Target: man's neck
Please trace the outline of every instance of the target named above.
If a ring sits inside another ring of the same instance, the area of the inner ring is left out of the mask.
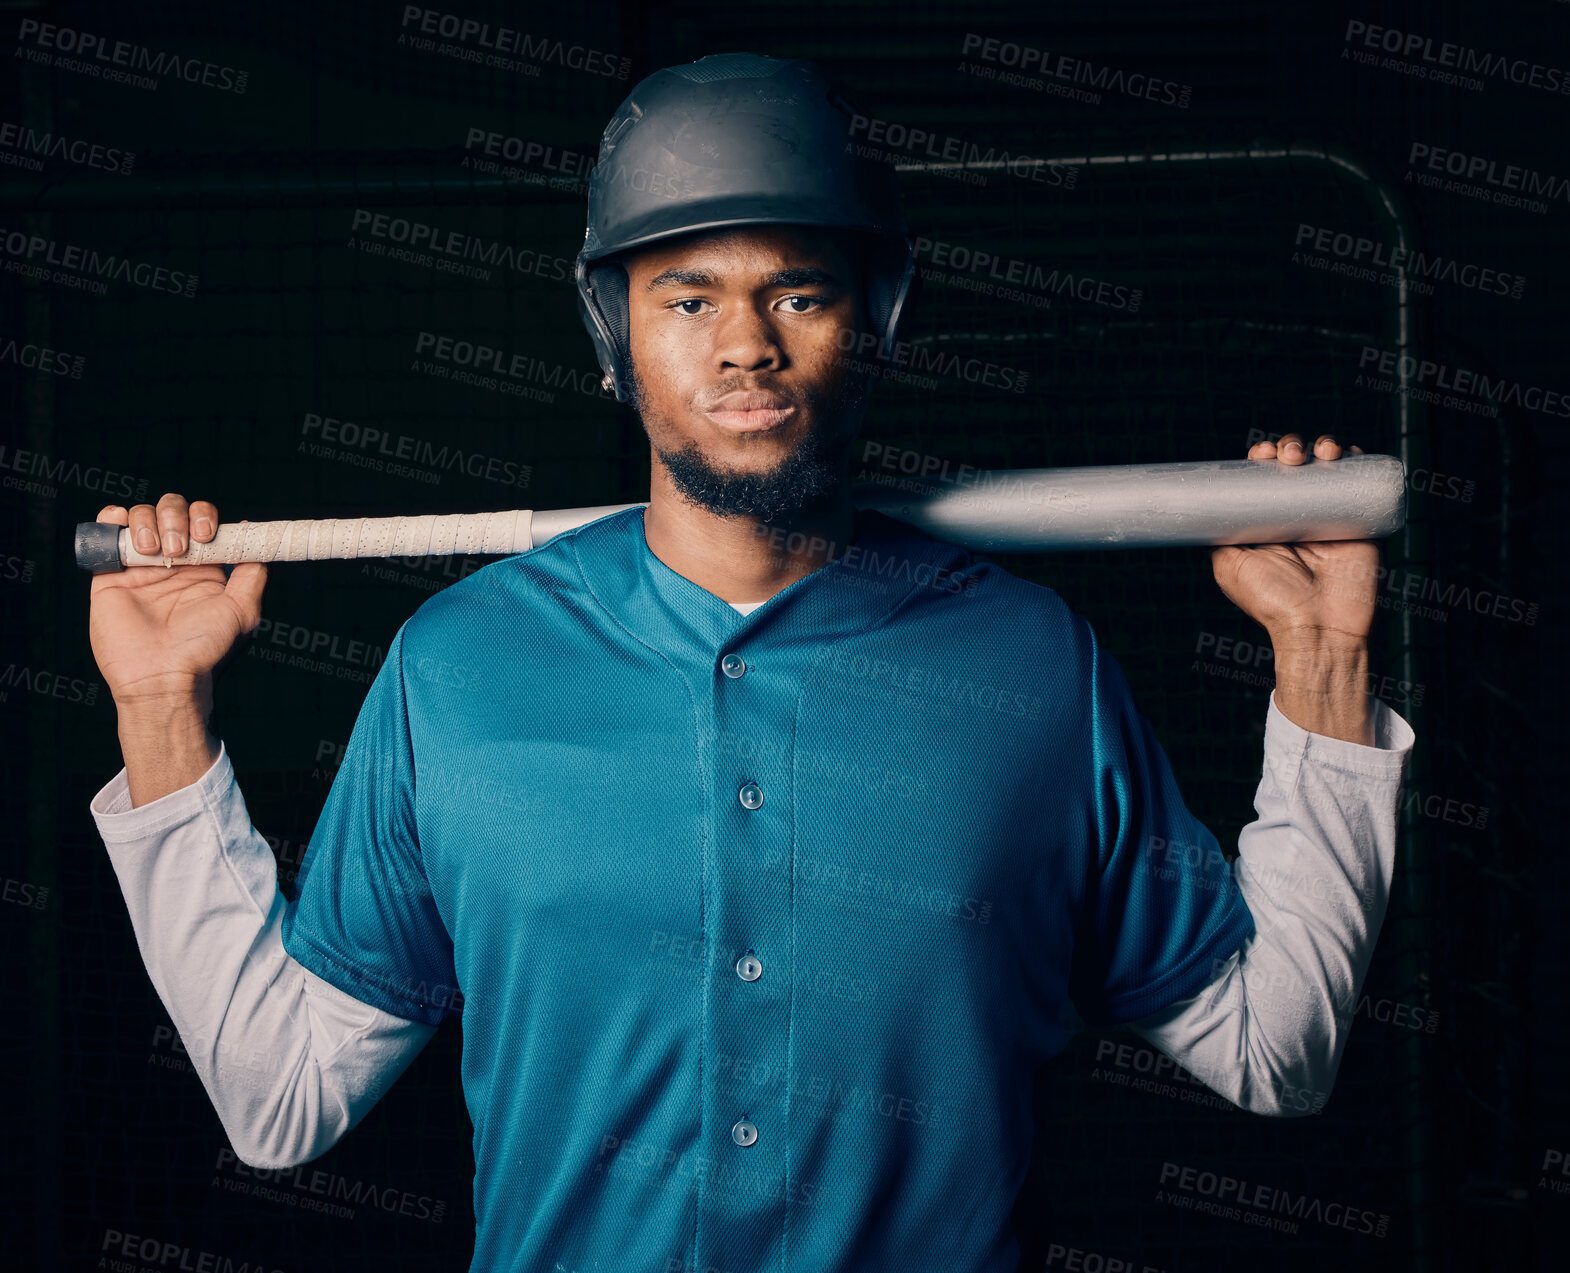
[[[848,481],[842,482],[811,506],[768,525],[746,516],[721,516],[689,502],[675,486],[664,467],[655,462],[649,503],[644,512],[644,534],[650,550],[668,567],[726,602],[761,602],[843,555],[851,544],[855,514]]]

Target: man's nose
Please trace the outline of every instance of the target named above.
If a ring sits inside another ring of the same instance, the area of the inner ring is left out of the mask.
[[[729,306],[714,328],[713,357],[718,370],[777,370],[783,365],[784,357],[777,331],[767,311],[751,305]]]

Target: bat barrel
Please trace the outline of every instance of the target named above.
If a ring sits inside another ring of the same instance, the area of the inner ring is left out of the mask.
[[[858,507],[875,509],[945,540],[983,551],[1054,551],[1294,542],[1379,538],[1395,533],[1405,525],[1405,469],[1399,458],[1383,455],[1346,455],[1335,461],[1313,460],[1291,467],[1274,460],[1237,460],[1045,469],[975,470],[953,481],[903,479],[897,484],[857,483],[853,498]]]

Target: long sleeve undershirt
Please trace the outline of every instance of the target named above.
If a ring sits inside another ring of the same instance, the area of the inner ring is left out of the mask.
[[[196,782],[133,810],[124,768],[93,797],[90,808],[120,883],[144,963],[239,1158],[261,1169],[291,1166],[317,1158],[357,1124],[436,1032],[437,1027],[394,1016],[356,999],[307,970],[284,951],[281,926],[286,907],[269,844],[252,824],[224,746],[210,768]],[[1255,922],[1255,931],[1198,994],[1127,1024],[1217,1092],[1252,1112],[1284,1116],[1321,1109],[1334,1081],[1359,993],[1384,916],[1394,863],[1400,787],[1414,735],[1408,723],[1382,703],[1374,702],[1375,746],[1364,746],[1309,733],[1282,716],[1271,696],[1265,734],[1263,772],[1255,799],[1257,819],[1242,830],[1234,873]]]

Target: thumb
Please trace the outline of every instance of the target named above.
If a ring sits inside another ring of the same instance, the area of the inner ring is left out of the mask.
[[[1211,552],[1211,557],[1213,572],[1218,583],[1225,577],[1229,577],[1235,575],[1243,558],[1249,550],[1237,545],[1223,545],[1214,547]]]
[[[261,618],[261,601],[268,575],[266,562],[244,562],[235,565],[225,585],[225,594],[234,604],[240,616],[242,632],[249,634],[258,626]]]

